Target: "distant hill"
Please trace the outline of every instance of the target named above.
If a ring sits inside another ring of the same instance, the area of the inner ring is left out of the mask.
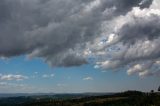
[[[14,97],[29,96],[55,96],[59,97],[68,96],[79,96],[77,97],[81,96],[79,97],[83,96],[81,97],[88,96],[96,96],[107,95],[111,95],[115,93],[100,93],[88,92],[86,93],[0,93],[0,98],[2,98],[6,97],[4,98],[9,97]]]
[[[14,94],[14,96],[17,96],[19,97],[10,97],[0,98],[0,106],[160,106],[160,93],[156,93],[152,92],[153,93],[147,93],[136,91],[125,91],[127,92],[117,93],[94,93],[83,93],[65,94],[48,94],[48,95],[44,93],[30,94]],[[8,96],[13,96],[13,95],[8,94]],[[1,96],[6,96],[5,94]],[[29,96],[29,95],[33,95],[34,96]],[[26,96],[21,96],[24,95]]]
[[[53,93],[0,93],[0,98],[7,97],[14,97],[27,96],[34,96],[47,95],[56,95]]]

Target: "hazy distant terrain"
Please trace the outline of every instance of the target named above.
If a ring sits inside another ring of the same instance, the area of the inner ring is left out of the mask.
[[[0,98],[15,97],[30,97],[28,96],[32,97],[30,96],[35,97],[37,97],[42,96],[40,97],[45,97],[48,96],[46,97],[59,98],[64,98],[64,96],[71,98],[77,97],[96,96],[108,95],[112,95],[116,93],[93,93],[89,92],[87,93],[0,93]]]
[[[94,94],[94,92],[92,96],[92,94],[64,94],[46,95],[26,96],[25,96],[2,98],[0,100],[0,106],[160,106],[160,93],[144,93],[137,91],[127,91],[127,92],[112,94],[106,95],[108,94],[101,95],[103,94]]]

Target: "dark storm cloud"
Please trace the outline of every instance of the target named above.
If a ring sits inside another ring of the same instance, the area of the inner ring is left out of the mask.
[[[153,2],[148,2],[148,0],[44,0],[1,0],[0,3],[0,57],[9,57],[23,55],[27,55],[30,57],[39,57],[44,59],[45,61],[53,66],[73,66],[77,65],[86,64],[87,62],[85,58],[82,53],[85,46],[87,42],[90,42],[100,35],[101,31],[101,25],[104,21],[108,21],[120,15],[124,15],[134,7],[136,6],[140,6],[143,8],[148,7]],[[112,10],[110,14],[106,15],[105,12],[109,10]]]
[[[144,0],[139,4],[140,6],[140,8],[149,8],[153,1],[154,0]]]

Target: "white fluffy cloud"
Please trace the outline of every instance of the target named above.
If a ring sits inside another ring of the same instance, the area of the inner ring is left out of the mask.
[[[10,74],[6,75],[0,74],[0,80],[5,80],[9,81],[14,80],[18,81],[26,79],[28,79],[28,77],[26,76],[20,75],[16,75]]]
[[[49,74],[45,74],[41,76],[44,78],[52,78],[56,75],[52,74],[48,75]]]
[[[93,78],[91,77],[87,77],[83,78],[83,80],[93,80]]]

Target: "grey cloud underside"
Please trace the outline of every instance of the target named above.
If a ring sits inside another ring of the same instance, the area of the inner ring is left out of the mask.
[[[22,55],[27,55],[30,57],[39,57],[44,59],[48,63],[53,66],[63,66],[67,67],[72,66],[77,66],[88,63],[86,59],[83,55],[84,48],[86,47],[86,43],[91,42],[95,39],[100,36],[101,32],[101,26],[105,21],[109,21],[121,15],[126,15],[132,8],[137,6],[141,8],[148,8],[151,4],[153,0],[44,0],[1,0],[0,3],[0,57],[10,57]],[[112,10],[109,14],[105,15],[108,10]],[[124,30],[125,33],[125,27]]]
[[[110,59],[106,59],[106,61],[98,62],[97,64],[102,68],[106,70],[111,69],[118,69],[124,67],[126,67],[127,71],[129,75],[137,73],[142,77],[147,76],[158,76],[159,78],[160,68],[160,48],[159,50],[160,44],[160,17],[160,11],[158,10],[145,10],[141,11],[141,12],[137,9],[136,13],[132,12],[128,15],[131,16],[131,22],[129,18],[126,23],[122,25],[122,27],[115,32],[116,37],[115,37],[113,41],[114,43],[109,44],[108,46],[104,46],[103,50],[104,49],[113,48],[119,48],[116,50],[106,51],[108,52],[104,55],[110,55],[111,57]],[[136,16],[135,15],[133,15],[138,13],[140,15]]]
[[[142,40],[152,40],[157,39],[160,35],[160,17],[156,15],[153,14],[153,15],[145,19],[146,18],[137,18],[135,17],[134,21],[126,24],[122,27],[118,33],[120,36],[119,42],[120,41],[126,43],[134,44],[136,41],[141,39]]]
[[[122,53],[122,50],[119,56],[115,56],[114,55],[113,60],[119,59],[120,60],[127,60],[127,64],[129,62],[140,60],[158,59],[160,56],[160,49],[158,49],[160,46],[160,41],[159,43],[160,37],[160,17],[155,15],[154,15],[145,19],[143,18],[135,18],[135,20],[130,23],[125,24],[119,31],[118,33],[119,37],[117,43],[121,42],[124,48],[125,46],[125,48]]]

